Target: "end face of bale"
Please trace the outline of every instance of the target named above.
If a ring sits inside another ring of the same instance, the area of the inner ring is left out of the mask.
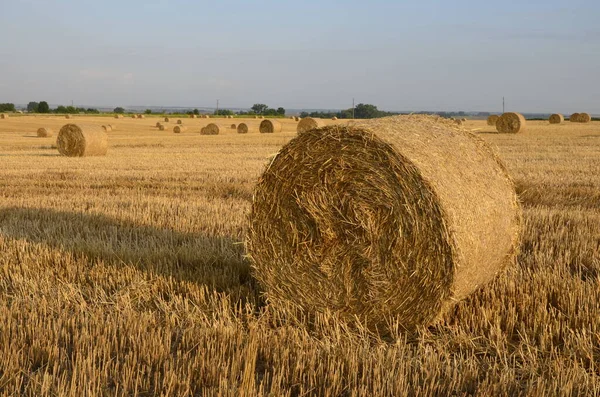
[[[496,123],[496,128],[499,133],[521,133],[525,131],[526,127],[526,120],[522,114],[511,112],[502,114]]]
[[[187,131],[187,127],[180,124],[178,124],[173,128],[173,132],[176,133],[182,133]]]
[[[52,137],[54,134],[53,130],[49,128],[42,127],[37,130],[37,136],[40,137]]]
[[[92,125],[67,124],[59,130],[57,141],[57,145],[59,153],[65,156],[72,157],[101,156],[106,155],[108,147],[108,137],[106,133],[101,127]]]
[[[237,129],[237,125],[235,124],[231,124],[230,128],[236,130]]]
[[[169,122],[170,119],[167,117],[165,117],[164,120],[164,122]]]
[[[161,124],[161,125],[158,126],[159,131],[163,131],[165,130],[165,126]]]
[[[146,117],[142,114],[138,114],[137,117],[139,119],[143,119]]]
[[[248,133],[249,129],[246,123],[240,123],[237,127],[237,133],[241,134],[245,134]]]
[[[591,122],[591,115],[587,113],[579,113],[578,122],[583,123],[587,123]]]
[[[305,132],[319,128],[325,127],[325,123],[322,119],[316,118],[306,117],[299,121],[298,125],[297,126],[297,133],[301,133]]]
[[[500,116],[496,115],[490,115],[487,119],[487,125],[492,126],[496,126],[496,124]]]
[[[201,130],[201,134],[204,135],[217,135],[220,133],[221,129],[222,128],[218,125],[214,123],[211,123],[209,124]]]
[[[182,120],[180,119],[178,119],[176,123],[179,124],[183,124]]]
[[[259,129],[260,133],[272,133],[281,132],[282,130],[282,124],[277,120],[271,120],[267,119],[269,120],[263,120],[260,124]]]
[[[560,124],[564,122],[564,116],[561,114],[552,114],[549,118],[549,123],[552,124]]]
[[[579,122],[579,120],[580,114],[578,113],[574,113],[570,116],[569,121],[572,122]]]

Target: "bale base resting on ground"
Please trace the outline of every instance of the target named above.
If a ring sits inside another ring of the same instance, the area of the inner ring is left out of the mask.
[[[108,146],[108,136],[101,127],[93,125],[67,124],[59,130],[57,141],[57,145],[59,153],[66,156],[73,157],[102,156],[106,155]]]
[[[178,124],[173,128],[173,132],[176,133],[181,133],[187,131],[187,127],[180,124]]]
[[[322,119],[316,118],[307,117],[300,120],[297,126],[297,133],[300,133],[318,128],[324,127],[325,125],[324,121]]]
[[[439,120],[426,116],[400,116],[361,122],[351,126],[337,125],[304,132],[284,146],[267,167],[256,186],[249,221],[247,251],[257,279],[262,284],[268,300],[273,307],[295,308],[306,314],[332,312],[350,324],[358,321],[376,332],[386,333],[393,322],[408,330],[434,322],[457,302],[494,278],[496,274],[515,261],[521,226],[521,214],[514,186],[503,165],[486,143],[448,120]]]
[[[490,115],[487,119],[487,125],[492,126],[496,126],[496,124],[500,116],[496,115]]]
[[[240,123],[237,127],[237,133],[244,134],[248,133],[249,131],[248,125],[245,123]]]
[[[511,112],[502,114],[496,123],[496,128],[499,133],[521,133],[525,131],[526,124],[526,120],[522,114]]]
[[[40,137],[52,137],[54,134],[53,130],[49,128],[46,128],[42,127],[37,130],[37,136]]]
[[[281,132],[282,130],[282,124],[277,120],[263,120],[260,124],[259,129],[260,133],[270,133]]]
[[[221,130],[221,126],[218,125],[214,123],[210,123],[205,127],[201,129],[201,134],[204,135],[217,135],[219,134]]]
[[[549,123],[552,124],[560,124],[564,122],[564,116],[561,114],[552,114],[549,118]]]

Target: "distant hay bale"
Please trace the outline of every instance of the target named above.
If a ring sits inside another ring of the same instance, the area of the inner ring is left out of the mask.
[[[579,120],[580,114],[578,113],[574,113],[570,116],[569,121],[572,122],[579,122]]]
[[[338,118],[334,116],[333,118],[332,116],[332,120],[337,121],[338,119]]]
[[[462,123],[464,122],[460,119],[454,119],[453,117],[452,121],[453,120],[455,124],[460,125],[464,124]]]
[[[42,127],[37,129],[37,136],[40,137],[51,137],[54,135],[54,131],[53,130],[49,128]]]
[[[496,115],[490,115],[487,119],[487,125],[492,126],[496,126],[496,124],[500,116]]]
[[[432,323],[459,301],[495,278],[498,273],[515,262],[521,228],[521,212],[514,186],[502,163],[485,142],[448,121],[436,121],[430,116],[400,116],[359,122],[353,126],[334,125],[302,133],[285,145],[272,160],[260,178],[253,194],[246,245],[249,260],[270,304],[275,307],[296,308],[307,314],[332,312],[351,325],[359,322],[375,332],[386,333],[394,322],[408,330]]]
[[[254,116],[254,119],[258,119],[260,117],[258,116]]]
[[[180,119],[179,119],[175,122],[178,124],[183,124],[182,120]]]
[[[564,116],[561,114],[552,114],[549,118],[549,123],[552,124],[560,124],[564,122]]]
[[[158,126],[162,125],[160,121],[157,121],[155,125],[155,127],[160,127]]]
[[[107,125],[113,130],[111,131],[115,131],[117,129],[116,126],[117,125],[111,124]]]
[[[268,119],[267,120],[263,120],[260,124],[259,129],[260,133],[270,133],[281,132],[282,130],[282,125],[278,120]]]
[[[161,124],[158,126],[158,128],[160,131],[164,131],[165,130],[165,126]]]
[[[169,117],[165,117],[164,120],[164,122],[169,122],[170,121]]]
[[[119,119],[123,117],[122,115],[118,115],[118,114],[114,116],[115,119]]]
[[[237,128],[236,124],[231,124],[230,128],[233,129],[237,129]]]
[[[294,120],[297,122],[298,122],[302,119],[300,117],[296,116],[295,118],[294,116]]]
[[[66,119],[71,119],[72,117],[72,116],[68,114],[66,115],[65,116]]]
[[[194,119],[198,117],[194,114],[190,114],[189,117],[190,118]]]
[[[247,124],[245,123],[240,123],[237,127],[237,133],[241,134],[245,134],[249,132],[249,129]]]
[[[134,114],[130,116],[132,117],[130,118],[136,119],[137,117],[138,116]]]
[[[108,136],[102,128],[94,125],[74,124],[66,124],[59,131],[57,139],[57,145],[59,153],[65,156],[72,157],[102,156],[106,155],[108,147]]]
[[[299,121],[298,125],[297,126],[297,133],[300,133],[315,129],[320,128],[325,126],[325,122],[321,119],[320,118],[316,118],[306,117]]]
[[[210,119],[210,115],[205,115],[204,118],[206,119]]]
[[[289,119],[293,120],[296,118],[294,116],[290,116]]]
[[[222,127],[214,123],[210,123],[205,127],[201,130],[201,134],[204,135],[217,135],[221,132],[222,128]]]
[[[261,115],[260,117],[259,115],[259,119],[264,119],[265,117]]]
[[[112,127],[109,125],[102,125],[102,129],[106,132],[110,132],[112,131]]]
[[[583,123],[587,123],[591,122],[591,118],[590,114],[586,113],[579,113],[578,122]]]
[[[139,119],[143,119],[146,117],[142,114],[138,114],[137,117]]]
[[[186,131],[187,131],[187,127],[180,124],[179,124],[175,126],[174,125],[173,132],[176,133],[182,133]]]
[[[525,131],[526,125],[526,120],[522,114],[512,112],[508,112],[503,114],[498,120],[496,124],[496,128],[499,133],[521,133]]]
[[[462,118],[461,120],[463,123],[467,121],[467,119],[466,118]]]
[[[9,115],[7,114],[3,113],[1,114],[0,115],[0,119],[8,119],[9,117]]]

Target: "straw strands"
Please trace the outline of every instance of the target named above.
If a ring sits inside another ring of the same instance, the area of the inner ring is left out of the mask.
[[[266,292],[267,299],[276,308],[296,308],[305,314],[331,312],[350,324],[359,322],[375,332],[386,333],[394,321],[407,330],[432,323],[457,302],[491,280],[504,268],[514,263],[521,229],[521,212],[513,184],[500,160],[484,142],[447,120],[437,121],[427,116],[400,116],[361,122],[353,126],[336,125],[301,133],[281,149],[261,176],[255,189],[249,221],[247,251],[256,276]]]
[[[59,153],[65,156],[73,157],[102,156],[106,155],[108,146],[108,137],[101,127],[93,125],[67,124],[59,130],[57,141],[57,145]]]
[[[526,120],[522,114],[512,112],[508,112],[503,114],[496,123],[496,128],[499,133],[520,133],[524,132],[526,125]]]
[[[268,120],[263,120],[260,124],[259,129],[260,133],[270,133],[281,132],[282,130],[282,125],[278,120],[266,119]]]

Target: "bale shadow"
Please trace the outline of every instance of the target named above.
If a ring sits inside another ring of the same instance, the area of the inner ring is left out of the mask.
[[[251,276],[249,264],[244,257],[244,249],[239,237],[210,236],[199,233],[183,233],[169,229],[136,224],[130,221],[115,219],[104,215],[80,212],[70,212],[45,209],[12,207],[0,209],[0,234],[6,238],[25,240],[32,243],[44,244],[52,248],[72,253],[76,257],[85,259],[90,267],[102,262],[117,269],[127,266],[134,266],[142,271],[174,279],[208,286],[218,292],[231,293],[244,301],[243,293],[250,294],[247,298],[255,300],[255,284]]]

